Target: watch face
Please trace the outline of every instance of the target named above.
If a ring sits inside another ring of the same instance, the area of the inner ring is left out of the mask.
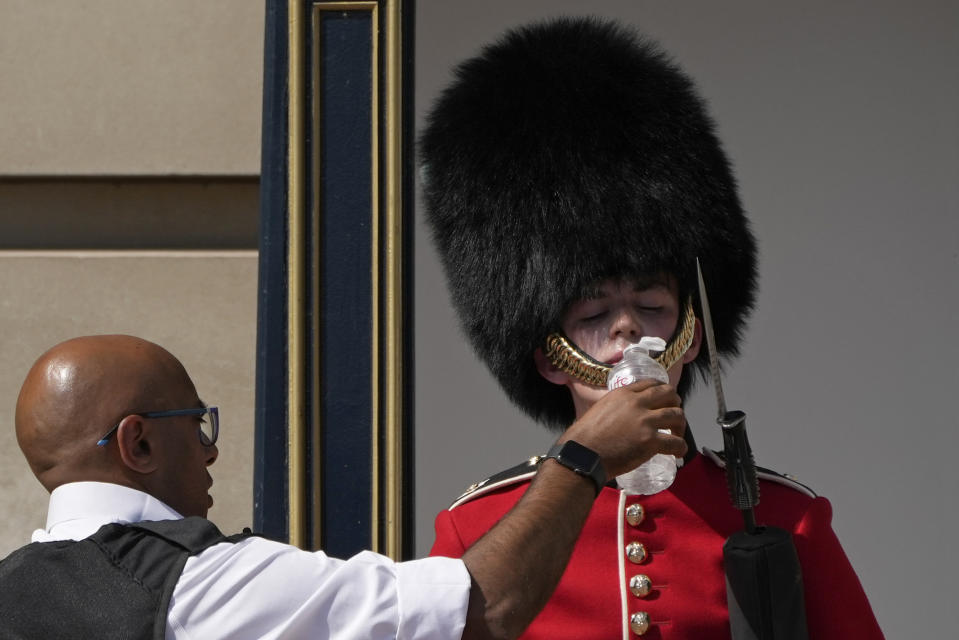
[[[566,441],[563,446],[560,453],[560,457],[565,461],[584,471],[589,472],[595,467],[599,456],[596,453],[574,441]]]

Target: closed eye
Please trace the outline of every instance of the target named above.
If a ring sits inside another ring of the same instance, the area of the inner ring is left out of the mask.
[[[597,321],[603,319],[607,315],[607,311],[604,310],[581,318],[579,322],[592,322]]]

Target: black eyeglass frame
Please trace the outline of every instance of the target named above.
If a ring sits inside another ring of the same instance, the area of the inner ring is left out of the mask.
[[[127,415],[135,415],[146,418],[157,418],[187,416],[198,416],[209,415],[211,436],[207,436],[202,427],[198,429],[198,436],[202,444],[208,447],[214,445],[218,439],[219,425],[218,406],[213,406],[152,412],[132,413]],[[118,429],[122,419],[97,442],[97,446],[105,446],[113,435]]]

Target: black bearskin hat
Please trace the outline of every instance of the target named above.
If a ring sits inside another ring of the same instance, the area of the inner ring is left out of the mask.
[[[729,165],[704,104],[690,80],[654,43],[613,22],[592,18],[561,18],[517,28],[457,67],[454,79],[435,102],[419,144],[427,219],[445,268],[452,297],[468,339],[512,400],[536,420],[563,429],[575,419],[569,391],[541,378],[532,354],[559,325],[564,309],[601,280],[665,272],[677,277],[681,302],[696,292],[695,258],[700,257],[709,295],[718,349],[733,356],[756,292],[756,250]],[[694,364],[703,375],[709,366],[705,347]],[[690,387],[690,374],[679,385],[682,394]]]

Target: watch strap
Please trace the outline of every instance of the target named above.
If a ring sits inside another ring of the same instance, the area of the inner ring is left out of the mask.
[[[572,440],[567,441],[554,444],[547,453],[544,459],[552,459],[578,474],[589,478],[594,482],[597,496],[607,481],[606,472],[598,454],[590,449]]]

